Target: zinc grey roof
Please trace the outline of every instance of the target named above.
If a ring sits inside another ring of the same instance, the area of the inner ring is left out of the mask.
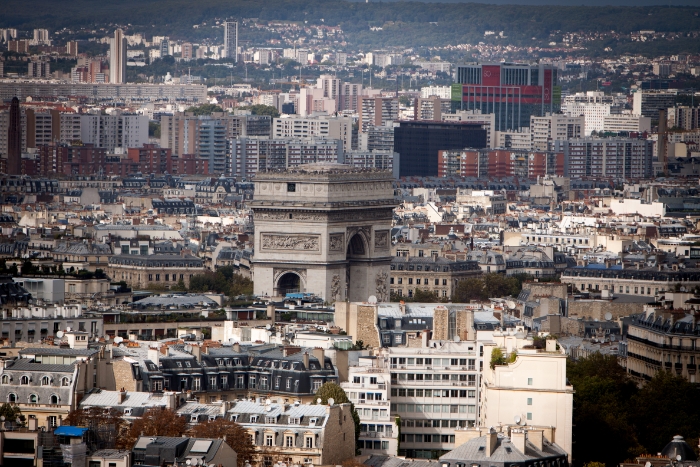
[[[130,454],[130,451],[125,450],[109,449],[101,449],[103,450],[98,450],[92,453],[89,457],[99,457],[109,459],[121,459]]]
[[[533,443],[528,440],[525,441],[525,452],[520,452],[511,441],[511,439],[500,433],[497,436],[497,445],[493,453],[487,457],[485,449],[487,436],[483,436],[470,440],[444,455],[440,457],[440,461],[453,460],[467,463],[478,461],[497,463],[526,462],[543,458],[562,456],[568,455],[557,445],[544,440],[543,445],[543,449],[539,450]]]
[[[187,402],[175,411],[180,415],[202,415],[211,416],[222,415],[222,404],[205,404],[193,402]]]
[[[49,372],[55,372],[59,373],[64,372],[73,374],[74,369],[74,365],[69,365],[49,364],[35,363],[32,359],[21,358],[7,363],[5,369],[8,371],[26,371]]]
[[[206,303],[212,305],[218,305],[215,301],[202,294],[185,294],[179,295],[164,294],[147,297],[135,303],[135,305],[139,307],[158,306],[167,306],[192,307]]]
[[[397,457],[381,456],[372,455],[364,461],[364,465],[371,467],[435,467],[438,463],[425,460],[409,460]]]
[[[131,391],[127,392],[124,402],[119,403],[119,391],[110,391],[102,390],[87,395],[80,401],[80,406],[85,407],[89,406],[108,407],[152,407],[167,406],[168,394],[156,394],[145,392],[137,392]]]
[[[53,346],[54,347],[25,348],[20,351],[20,355],[50,355],[73,356],[92,356],[100,351],[96,349],[78,349],[62,348]]]

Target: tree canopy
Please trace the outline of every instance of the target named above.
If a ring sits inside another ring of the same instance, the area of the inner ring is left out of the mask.
[[[240,107],[238,109],[245,110],[250,110],[252,115],[267,115],[272,118],[276,118],[280,116],[279,112],[276,107],[260,104],[255,105]]]
[[[184,417],[179,416],[174,410],[162,408],[153,408],[146,411],[141,418],[136,419],[132,424],[125,436],[125,443],[132,446],[140,436],[156,436],[179,437],[183,435],[187,430],[187,423]]]
[[[200,104],[202,105],[190,107],[186,109],[186,112],[192,112],[195,116],[199,116],[210,115],[215,112],[224,112],[223,108],[215,104]]]
[[[482,301],[494,297],[517,296],[522,289],[522,283],[530,277],[526,274],[519,274],[511,276],[495,273],[489,273],[476,277],[472,277],[458,282],[453,295],[453,301],[463,303],[473,300],[478,300]]]
[[[252,280],[239,274],[237,274],[232,266],[226,266],[220,268],[215,272],[208,271],[202,274],[194,275],[190,280],[189,291],[194,292],[205,292],[212,291],[218,293],[222,293],[228,296],[248,295],[252,295],[253,291],[253,284]]]
[[[680,434],[693,446],[697,446],[697,440],[700,435],[700,400],[697,387],[681,377],[662,371],[640,388],[631,380],[614,355],[606,356],[597,353],[585,358],[567,364],[567,377],[575,390],[573,419],[575,444],[574,465],[578,467],[597,462],[612,467],[626,460],[645,453],[657,454],[676,435]]]
[[[191,436],[201,438],[223,438],[228,445],[237,453],[237,467],[244,467],[246,463],[251,461],[256,457],[255,448],[251,441],[250,437],[245,429],[235,422],[221,418],[217,418],[216,420],[205,423],[198,423],[187,433]]]

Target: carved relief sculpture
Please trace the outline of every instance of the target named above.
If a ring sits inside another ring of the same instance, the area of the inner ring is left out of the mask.
[[[320,247],[319,236],[309,235],[288,235],[262,234],[261,243],[262,249],[281,250],[314,251],[320,251]]]
[[[376,295],[378,302],[383,302],[388,301],[389,298],[387,292],[387,288],[388,274],[385,272],[379,272],[376,277]]]
[[[329,238],[329,251],[343,251],[345,246],[344,235],[342,234],[331,234]]]
[[[333,300],[337,300],[339,292],[340,292],[340,276],[337,274],[335,274],[332,279],[331,286],[331,299]]]
[[[385,249],[389,247],[389,230],[379,230],[375,232],[375,244],[374,242],[375,249]]]

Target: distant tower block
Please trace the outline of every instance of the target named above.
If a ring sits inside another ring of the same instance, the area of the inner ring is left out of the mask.
[[[255,178],[254,199],[251,205],[254,212],[255,236],[255,252],[253,260],[254,290],[257,295],[281,296],[295,292],[313,293],[330,303],[338,300],[365,301],[374,294],[380,302],[389,300],[390,246],[391,222],[395,205],[392,174],[388,171],[357,170],[347,165],[331,163],[317,163],[298,166],[292,170],[281,172],[258,172]]]

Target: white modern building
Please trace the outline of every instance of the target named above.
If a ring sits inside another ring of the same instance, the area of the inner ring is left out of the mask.
[[[421,98],[428,98],[434,96],[436,96],[442,99],[451,99],[451,86],[429,86],[421,88]]]
[[[322,115],[317,117],[306,117],[286,116],[274,119],[272,132],[273,138],[279,139],[284,138],[305,139],[325,138],[342,140],[345,152],[352,150],[352,118],[348,117],[330,117]]]
[[[455,448],[455,430],[459,428],[472,427],[477,424],[478,416],[481,358],[480,344],[475,341],[430,341],[427,346],[418,348],[404,347],[392,347],[384,349],[382,356],[390,368],[390,384],[391,416],[400,418],[401,430],[399,455],[422,458],[433,458]]]
[[[119,84],[126,83],[127,50],[127,41],[121,29],[116,29],[113,37],[110,41],[110,84]]]
[[[362,455],[396,455],[398,448],[399,428],[396,422],[396,418],[390,412],[389,392],[390,388],[390,372],[385,359],[379,357],[368,356],[359,358],[357,365],[349,368],[348,381],[340,384],[354,405],[360,418],[361,425],[359,439],[359,447]]]
[[[585,119],[583,116],[573,117],[561,114],[549,114],[543,117],[531,116],[530,125],[530,133],[532,144],[531,149],[543,151],[551,150],[554,141],[561,140],[567,140],[573,138],[579,138],[583,136],[585,125]]]
[[[646,117],[638,115],[622,114],[610,115],[603,118],[603,132],[610,132],[619,133],[622,132],[651,132],[651,117]]]
[[[536,427],[548,427],[553,433],[548,439],[566,451],[571,459],[572,442],[573,387],[568,384],[566,377],[567,356],[554,339],[547,340],[545,349],[523,348],[532,341],[525,339],[526,334],[523,328],[493,333],[492,341],[483,343],[484,362],[490,362],[492,352],[499,347],[505,355],[516,354],[516,362],[492,367],[485,363],[482,378],[479,425],[484,426],[515,425],[526,425]]]
[[[142,115],[81,115],[81,139],[83,143],[93,144],[97,147],[109,148],[110,150],[116,148],[137,148],[142,147],[144,143],[148,143],[148,125],[149,121],[148,116]]]
[[[238,58],[238,22],[234,21],[225,21],[224,24],[224,51],[223,58],[233,58],[237,64]]]

